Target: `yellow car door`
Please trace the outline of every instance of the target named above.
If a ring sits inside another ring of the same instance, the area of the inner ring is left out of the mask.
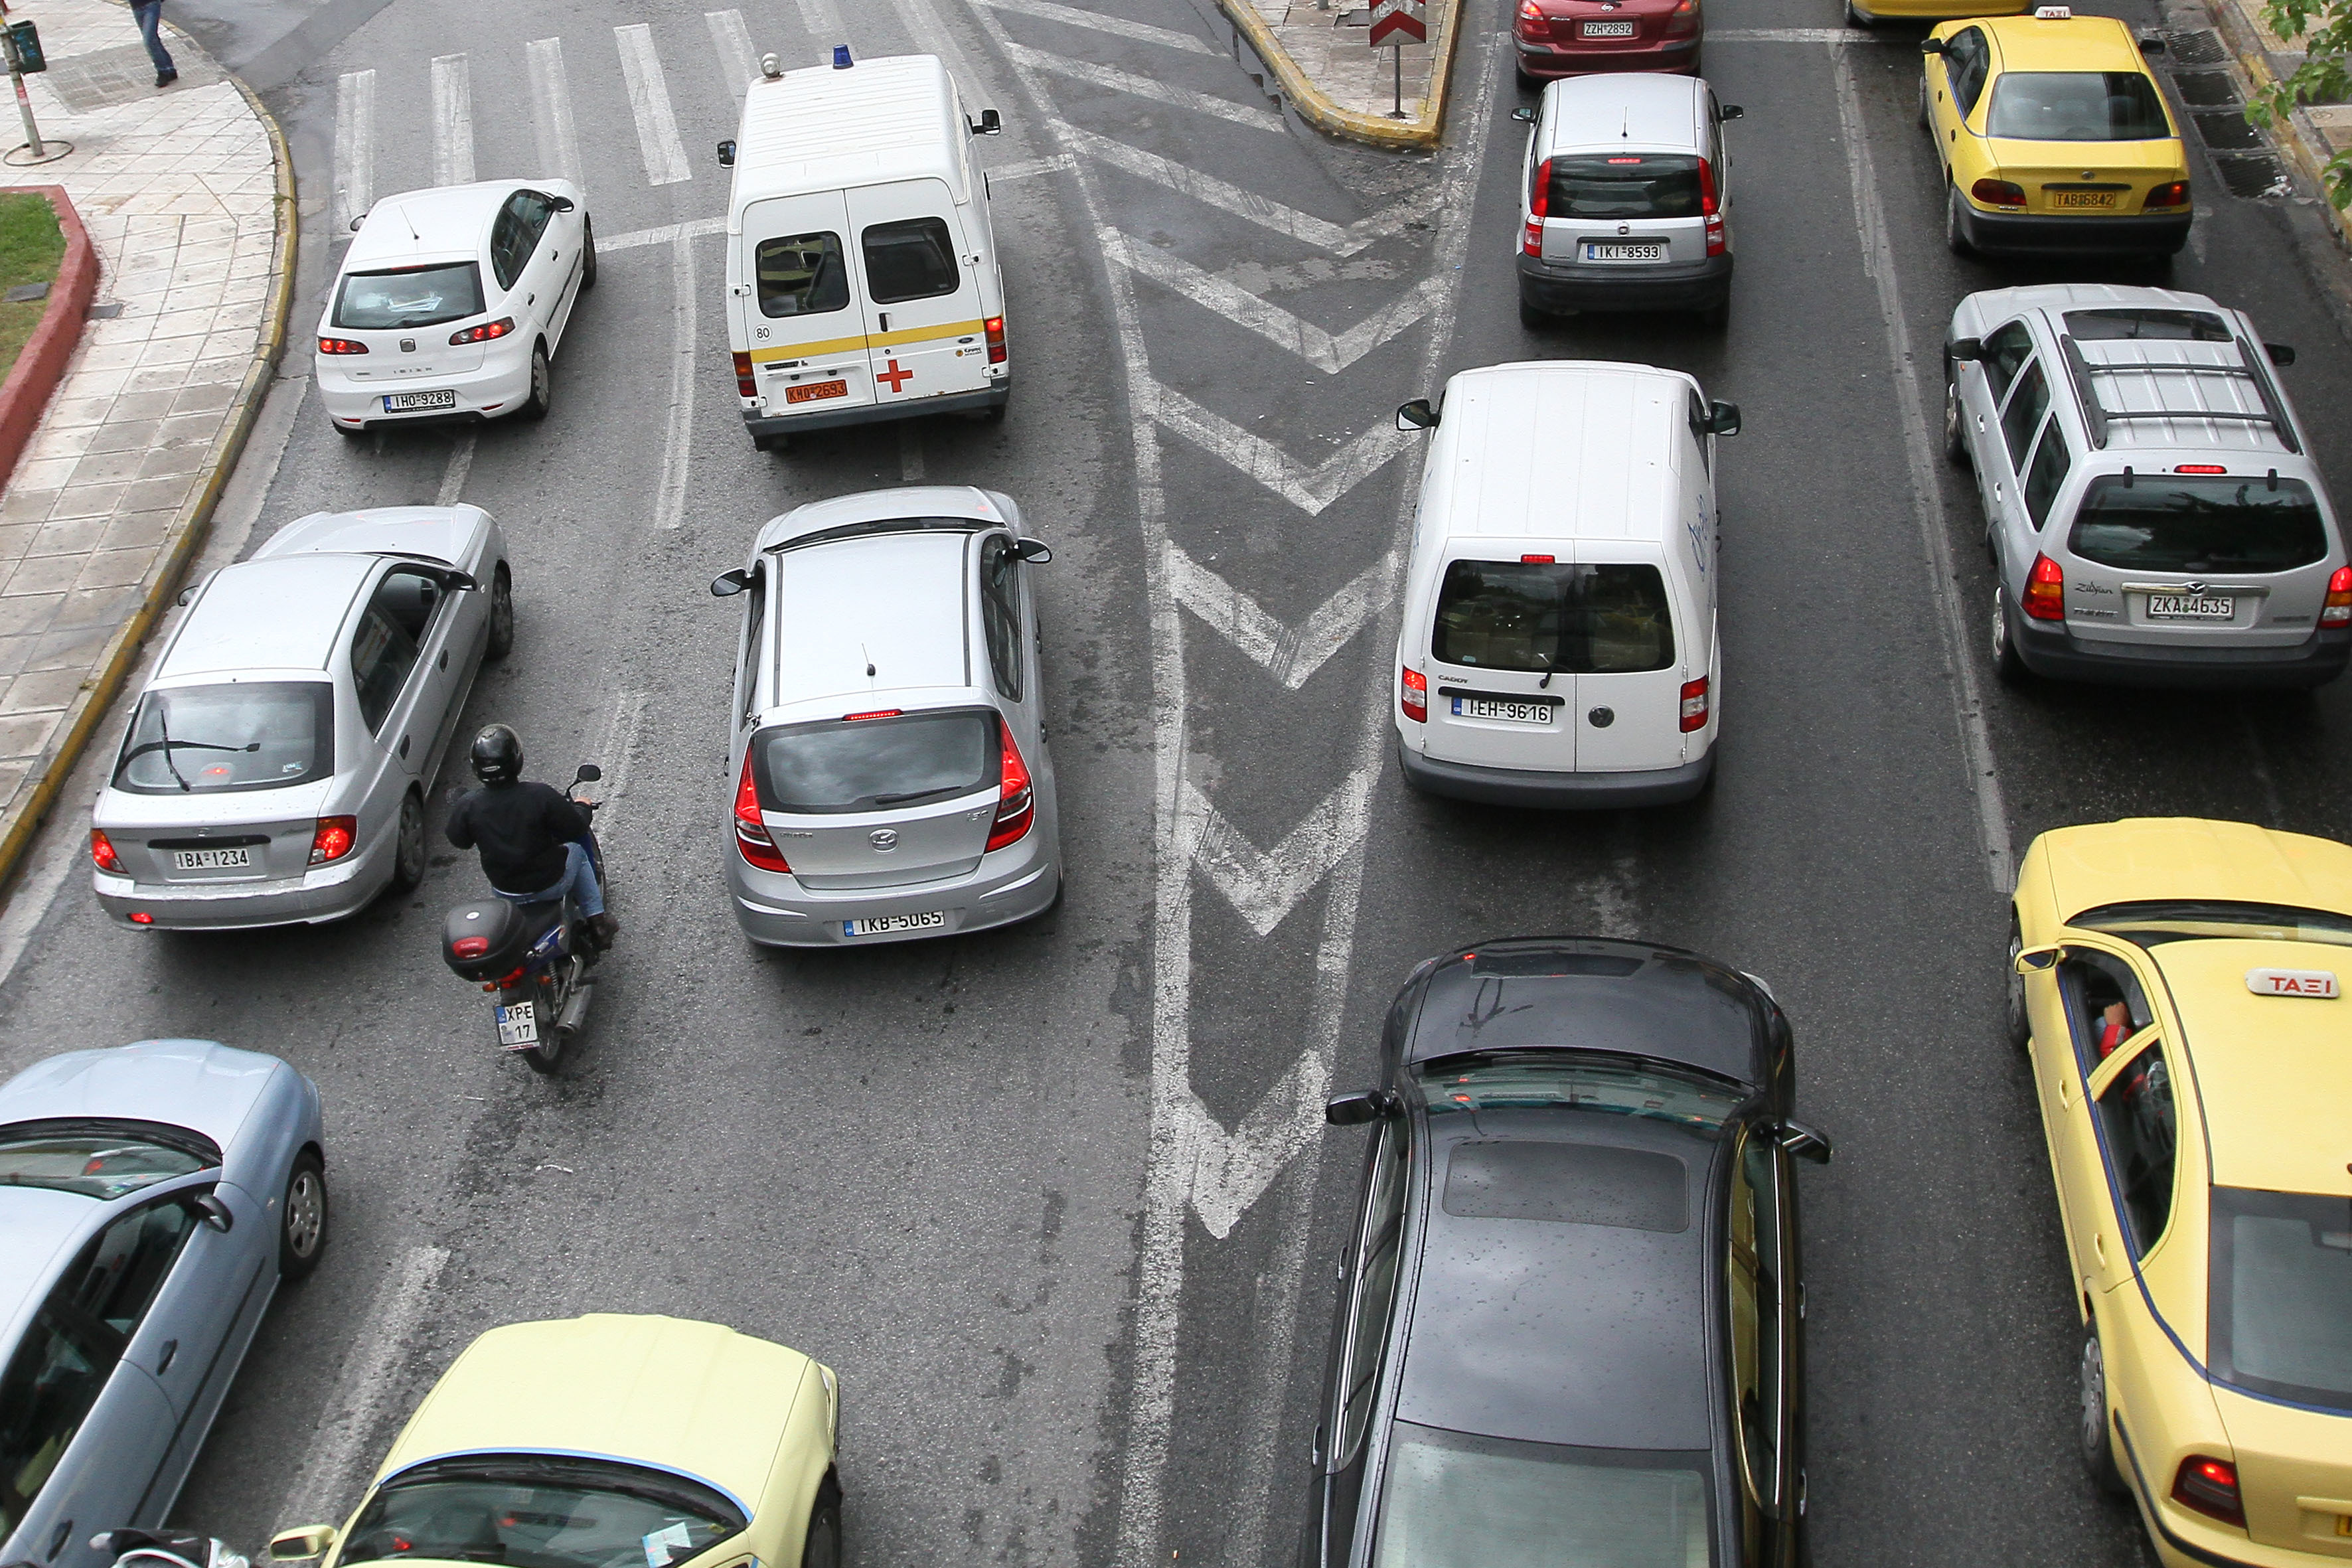
[[[1974,138],[1968,127],[1969,119],[1982,94],[1990,68],[1990,47],[1984,28],[1972,25],[1956,28],[1941,39],[1942,53],[1923,55],[1923,125],[1928,130],[1948,184],[1961,185],[1971,164]]]
[[[2053,1176],[2078,1288],[2092,1295],[2112,1282],[2100,1256],[2117,1257],[2105,1169],[2087,1089],[2111,1059],[2154,1036],[2148,982],[2128,947],[2070,934],[2054,964],[2026,978],[2034,1074]]]

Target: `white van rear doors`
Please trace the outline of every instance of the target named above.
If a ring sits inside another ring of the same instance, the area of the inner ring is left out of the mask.
[[[1443,563],[1435,588],[1430,629],[1425,755],[1434,759],[1495,768],[1570,773],[1580,767],[1580,721],[1573,674],[1546,669],[1560,647],[1563,602],[1574,567],[1557,563],[1552,554],[1521,554],[1516,548],[1482,558],[1484,542],[1465,542],[1466,554]]]
[[[979,270],[990,259],[971,249],[947,185],[935,178],[855,188],[845,193],[849,219],[856,229],[875,400],[884,404],[982,390],[990,384]]]
[[[1587,773],[1651,771],[1679,766],[1684,759],[1680,720],[1685,648],[1677,646],[1675,600],[1665,569],[1647,562],[1587,563],[1581,610],[1583,640],[1573,697],[1578,711],[1578,771]]]
[[[847,203],[840,191],[755,202],[744,210],[737,264],[738,287],[730,301],[738,342],[747,345],[770,416],[870,404],[876,399],[868,356],[867,326],[851,273],[853,243]]]

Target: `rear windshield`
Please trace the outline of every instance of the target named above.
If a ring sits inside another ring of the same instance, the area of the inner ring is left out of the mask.
[[[1556,218],[1684,218],[1702,216],[1701,160],[1690,154],[1565,155],[1550,159],[1551,176],[1547,216]]]
[[[2230,342],[2234,335],[2223,319],[2209,312],[2152,308],[2116,308],[2067,311],[2063,318],[2071,335],[2081,341],[2143,340],[2210,342]]]
[[[2113,72],[2009,72],[1997,78],[1986,131],[1990,137],[2038,141],[2097,142],[2168,139],[2173,133],[2151,79],[2137,71]]]
[[[1564,1564],[1612,1568],[1706,1568],[1712,1560],[1708,1501],[1712,1462],[1706,1454],[1603,1450],[1481,1437],[1400,1421],[1392,1423],[1374,1551],[1375,1568],[1564,1568]]]
[[[918,805],[996,786],[1001,764],[998,720],[992,710],[968,709],[781,727],[754,738],[761,761],[756,778],[762,809],[782,813],[849,813]]]
[[[1616,673],[1665,668],[1675,660],[1671,613],[1661,573],[1653,565],[1459,561],[1450,563],[1441,587],[1433,635],[1433,658],[1443,663],[1496,670]]]
[[[757,299],[763,315],[772,318],[828,313],[846,308],[850,296],[846,267],[838,236],[829,231],[763,239],[755,252]]]
[[[956,293],[961,283],[955,247],[943,219],[926,217],[871,226],[863,231],[861,241],[870,290],[877,304],[887,304]]]
[[[465,262],[428,268],[348,275],[343,280],[334,311],[334,321],[339,328],[362,330],[405,330],[457,321],[483,312],[484,305],[478,265]]]
[[[2300,480],[2279,479],[2273,487],[2263,479],[2156,474],[2137,476],[2129,483],[2117,475],[2094,479],[2078,510],[2068,545],[2082,559],[2124,570],[2183,573],[2278,573],[2322,561],[2328,550],[2326,534],[2313,491]]]
[[[0,1186],[40,1187],[109,1202],[152,1184],[203,1170],[216,1163],[186,1147],[160,1142],[130,1130],[43,1128],[29,1124],[0,1131]]]
[[[2073,917],[2067,923],[2119,935],[2145,949],[2177,941],[2210,939],[2299,942],[2337,946],[2352,946],[2352,916],[2292,907],[2229,902],[2148,901],[2099,907]]]
[[[2352,1198],[2215,1186],[2212,1190],[2209,1361],[2215,1377],[2261,1394],[2340,1410],[2352,1410]]]
[[[151,690],[142,697],[131,722],[112,780],[114,788],[139,795],[225,793],[288,787],[331,776],[334,771],[332,687],[322,680],[236,683]]]
[[[424,1466],[388,1481],[370,1498],[348,1532],[340,1561],[350,1563],[412,1559],[497,1563],[518,1568],[666,1568],[698,1555],[746,1527],[743,1514],[726,1495],[684,1477],[607,1460],[521,1455],[479,1455]]]

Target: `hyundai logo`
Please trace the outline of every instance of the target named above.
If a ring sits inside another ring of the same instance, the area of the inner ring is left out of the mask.
[[[898,833],[894,829],[886,827],[874,830],[869,837],[869,842],[877,852],[887,852],[894,849],[898,840]]]

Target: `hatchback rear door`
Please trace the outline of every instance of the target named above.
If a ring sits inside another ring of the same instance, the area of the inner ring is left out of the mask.
[[[989,384],[982,303],[979,289],[980,253],[962,230],[963,219],[942,180],[922,179],[854,189],[847,194],[848,213],[856,230],[877,403],[916,402],[929,396],[982,390]]]
[[[1675,606],[1661,567],[1650,563],[1608,561],[1579,563],[1567,650],[1577,665],[1573,693],[1578,770],[1591,773],[1658,770],[1681,763],[1680,699],[1684,673]]]
[[[1571,710],[1575,677],[1558,668],[1577,568],[1542,551],[1496,548],[1491,541],[1463,545],[1440,573],[1430,637],[1429,704],[1424,745],[1428,757],[1481,766],[1567,773],[1579,765],[1579,731]]]
[[[1714,173],[1693,153],[1601,148],[1557,153],[1538,166],[1549,173],[1541,257],[1548,262],[1570,264],[1594,278],[1616,274],[1637,276],[1645,267],[1702,263],[1706,258],[1705,216]]]
[[[997,810],[1003,743],[999,715],[985,706],[904,711],[887,710],[766,729],[752,737],[754,782],[764,822],[796,876],[813,889],[849,889],[906,886],[965,875],[979,866]]]
[[[742,218],[736,292],[730,301],[739,342],[746,343],[771,415],[869,405],[875,398],[867,357],[867,326],[852,272],[849,218],[845,200],[839,191],[760,201],[747,207]]]

